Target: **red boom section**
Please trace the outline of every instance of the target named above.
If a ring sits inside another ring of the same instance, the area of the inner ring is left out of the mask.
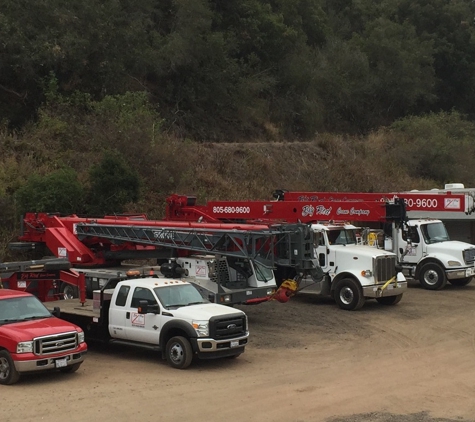
[[[394,210],[388,208],[395,205],[374,200],[362,201],[349,200],[345,201],[325,201],[321,200],[313,201],[215,201],[211,201],[204,205],[195,205],[196,198],[182,195],[173,195],[167,198],[166,216],[167,220],[178,221],[234,222],[268,224],[279,222],[292,223],[307,223],[319,221],[337,220],[380,221],[390,221],[394,216]],[[400,213],[397,212],[397,219],[400,219]]]
[[[400,198],[405,201],[406,211],[428,211],[463,212],[465,213],[470,211],[470,205],[466,195],[447,192],[436,192],[432,193],[416,192],[374,193],[352,192],[287,192],[283,191],[275,194],[280,201],[289,202],[300,201],[298,202],[312,203],[325,201],[392,201],[396,198]]]
[[[0,288],[7,288],[15,290],[26,291],[35,295],[43,302],[57,299],[63,296],[60,289],[63,282],[71,285],[77,287],[80,295],[80,301],[84,304],[86,295],[85,278],[84,274],[75,271],[71,269],[71,265],[66,259],[56,259],[48,258],[42,260],[7,262],[0,263]]]
[[[219,230],[231,232],[238,230],[253,231],[260,231],[268,229],[268,225],[250,225],[215,223],[177,222],[154,220],[147,220],[144,215],[118,216],[107,216],[107,218],[85,218],[75,215],[61,216],[44,213],[26,213],[23,222],[23,234],[18,239],[23,242],[43,242],[56,257],[67,258],[73,265],[94,266],[108,264],[108,252],[132,251],[143,252],[157,250],[157,246],[146,245],[139,242],[109,239],[100,236],[79,238],[77,234],[77,224],[92,224],[100,226],[125,226],[137,228],[144,227],[148,228],[153,227],[160,229],[181,229],[185,230],[200,229]],[[185,247],[181,254],[186,254]]]

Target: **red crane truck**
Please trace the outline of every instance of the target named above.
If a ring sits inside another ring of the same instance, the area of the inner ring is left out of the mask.
[[[413,218],[379,232],[385,238],[381,243],[373,242],[374,245],[392,251],[397,254],[399,263],[407,275],[418,280],[423,287],[429,290],[440,290],[449,282],[455,286],[464,286],[471,282],[475,274],[475,246],[469,243],[451,240],[443,222],[439,219],[429,218]],[[473,200],[468,195],[449,191],[439,192],[364,193],[346,192],[289,192],[281,190],[274,193],[274,197],[283,203],[293,203],[298,202],[307,207],[317,207],[326,202],[331,209],[338,209],[342,201],[353,203],[353,208],[358,209],[363,202],[373,201],[377,203],[384,202],[396,198],[403,200],[406,205],[407,214],[429,212],[466,214],[472,212],[473,206]],[[372,221],[359,215],[348,215],[347,219],[354,221]],[[378,221],[385,223],[390,223],[387,221]]]
[[[404,203],[382,203],[376,202],[360,203],[356,207],[354,202],[340,202],[337,210],[329,204],[322,202],[315,206],[300,202],[268,201],[210,201],[204,205],[196,205],[196,197],[176,194],[167,198],[166,219],[176,221],[217,223],[217,222],[257,224],[296,223],[309,223],[314,236],[314,252],[322,269],[326,273],[324,278],[316,281],[303,278],[299,280],[298,288],[310,290],[321,295],[331,295],[342,309],[355,310],[362,307],[366,299],[373,298],[382,304],[393,305],[398,303],[407,287],[406,279],[396,266],[396,255],[390,252],[359,245],[356,226],[328,223],[328,220],[336,220],[349,219],[352,214],[369,221],[389,221],[404,219]],[[277,272],[278,283],[293,277],[291,270]],[[327,224],[320,224],[318,220],[327,220]]]
[[[103,286],[108,279],[117,277],[118,272],[123,272],[123,268],[119,270],[116,266],[124,259],[154,258],[160,261],[160,271],[167,277],[183,277],[197,288],[204,296],[213,302],[226,304],[247,303],[258,303],[276,297],[276,285],[272,267],[293,268],[296,273],[308,275],[315,279],[321,278],[323,274],[313,255],[311,234],[305,224],[277,224],[272,226],[259,224],[240,224],[179,222],[148,220],[143,216],[107,216],[103,218],[81,218],[75,215],[65,216],[43,213],[37,214],[29,213],[24,216],[22,234],[12,247],[24,249],[29,247],[35,250],[44,245],[54,256],[68,259],[76,271],[85,274],[87,295],[91,298],[93,291]],[[170,258],[177,259],[185,265],[179,267]]]

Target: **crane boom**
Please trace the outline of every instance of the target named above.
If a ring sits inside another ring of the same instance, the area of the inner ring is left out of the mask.
[[[339,220],[378,221],[384,222],[401,221],[405,219],[405,207],[403,202],[398,200],[384,201],[368,200],[364,201],[348,200],[335,201],[325,200],[315,200],[243,201],[210,201],[203,205],[195,205],[196,198],[187,196],[173,195],[167,199],[166,219],[176,221],[235,222],[261,224],[271,224],[276,222],[297,223],[310,223],[320,221]]]
[[[407,212],[415,211],[424,212],[457,212],[469,214],[473,213],[474,209],[474,201],[471,195],[446,191],[422,192],[415,191],[411,192],[381,192],[377,193],[355,192],[306,192],[275,190],[274,196],[278,201],[291,202],[295,201],[309,203],[328,201],[334,202],[347,201],[377,201],[381,202],[392,201],[396,198],[400,198],[404,200]]]

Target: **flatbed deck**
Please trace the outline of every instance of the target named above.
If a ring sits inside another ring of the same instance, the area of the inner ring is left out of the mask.
[[[53,311],[55,307],[59,307],[62,313],[72,314],[76,315],[92,317],[99,317],[100,313],[99,309],[93,309],[93,300],[87,300],[83,306],[79,301],[79,299],[67,299],[65,300],[60,300],[45,302],[44,304],[48,310]]]

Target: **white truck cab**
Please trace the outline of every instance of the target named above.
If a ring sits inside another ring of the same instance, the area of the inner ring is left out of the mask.
[[[444,224],[441,220],[433,219],[414,219],[406,222],[403,228],[393,226],[392,237],[387,238],[384,244],[386,249],[397,253],[399,262],[403,269],[408,275],[417,279],[424,288],[431,290],[436,290],[445,287],[447,281],[456,286],[464,286],[471,282],[475,272],[475,246],[464,242],[456,241],[451,241]]]
[[[227,357],[236,357],[243,353],[249,336],[247,317],[243,311],[226,306],[208,302],[200,294],[190,283],[176,279],[149,277],[111,280],[99,291],[94,292],[93,308],[86,302],[85,306],[80,307],[75,299],[59,301],[62,318],[82,326],[86,334],[86,338],[141,347],[160,352],[172,367],[180,369],[186,368],[191,364],[193,357],[204,359]],[[58,306],[57,302],[48,302],[47,306]]]
[[[396,254],[362,245],[359,236],[361,229],[351,224],[320,223],[310,225],[315,235],[315,255],[321,268],[326,274],[326,285],[322,286],[321,294],[331,294],[342,309],[353,310],[362,307],[366,299],[375,298],[379,303],[389,305],[397,304],[401,299],[403,294],[407,289],[407,282],[404,276],[397,268]]]
[[[270,269],[250,260],[228,256],[200,255],[190,255],[192,256],[175,258],[160,266],[160,272],[167,277],[175,277],[189,282],[200,292],[203,297],[213,302],[229,305],[240,304],[254,304],[266,301],[275,293],[277,287],[274,272]]]

